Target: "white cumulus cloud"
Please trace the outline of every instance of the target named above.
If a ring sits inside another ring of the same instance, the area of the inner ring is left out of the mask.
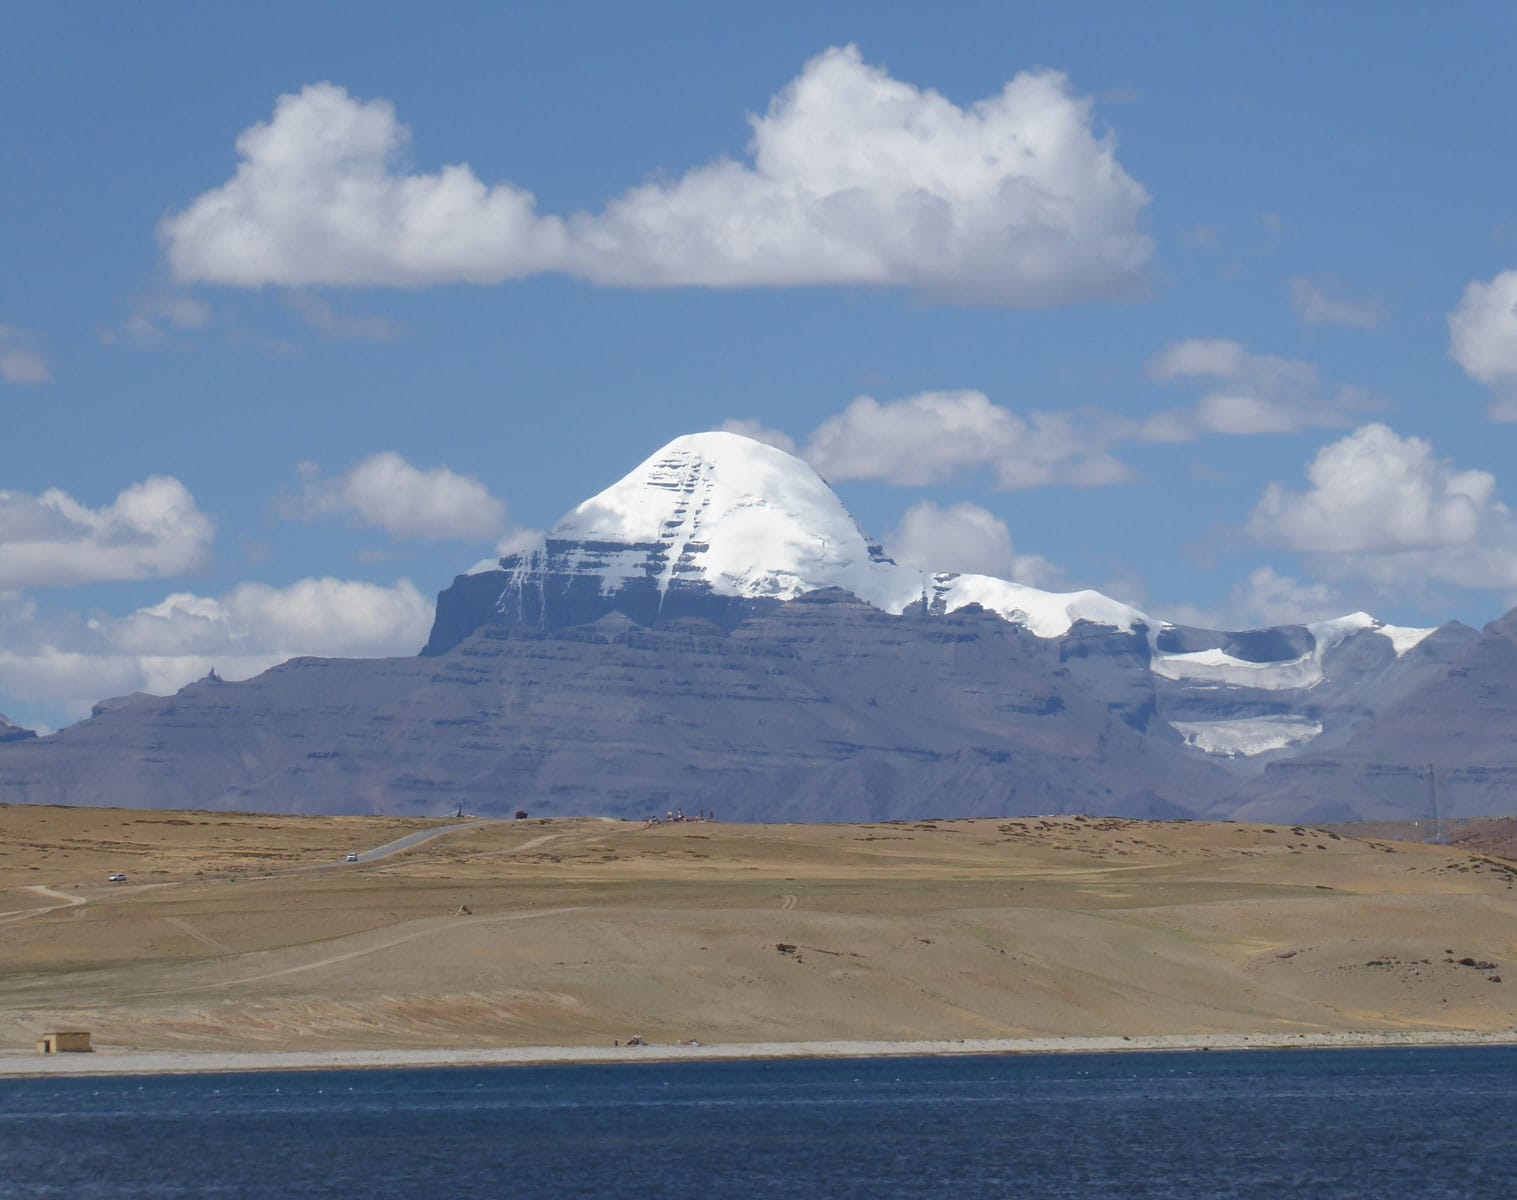
[[[1308,487],[1297,491],[1277,482],[1269,485],[1253,510],[1246,530],[1256,541],[1305,554],[1317,574],[1331,578],[1366,580],[1401,598],[1440,583],[1472,588],[1509,590],[1517,586],[1517,520],[1497,495],[1495,476],[1483,470],[1463,470],[1436,456],[1430,443],[1415,437],[1402,437],[1382,424],[1370,424],[1321,449],[1306,470]]]
[[[214,523],[198,509],[193,496],[177,478],[155,476],[124,489],[110,505],[92,509],[58,488],[36,495],[0,490],[0,588],[73,585],[100,581],[131,580],[178,575],[199,569],[206,563],[214,533]]]
[[[1164,608],[1165,618],[1176,623],[1221,630],[1239,630],[1309,622],[1342,616],[1354,608],[1335,585],[1320,581],[1303,581],[1282,573],[1269,566],[1261,566],[1250,571],[1246,577],[1233,587],[1221,606],[1215,609],[1201,609],[1183,603]]]
[[[1158,415],[1140,436],[1156,441],[1185,440],[1202,434],[1247,435],[1292,433],[1307,428],[1347,425],[1373,403],[1364,393],[1349,387],[1325,388],[1314,365],[1304,361],[1251,353],[1239,343],[1230,340],[1192,338],[1166,346],[1148,363],[1148,375],[1159,382],[1188,384],[1204,391],[1191,410]]]
[[[1249,529],[1258,539],[1296,550],[1314,552],[1368,552],[1460,546],[1472,543],[1480,533],[1482,520],[1493,514],[1508,517],[1507,510],[1494,499],[1496,478],[1486,471],[1454,469],[1448,462],[1435,458],[1430,443],[1415,437],[1402,438],[1384,424],[1368,424],[1320,450],[1306,471],[1310,488],[1296,492],[1278,483],[1270,484],[1250,518]]]
[[[812,433],[803,455],[825,477],[833,481],[873,478],[901,485],[924,486],[950,482],[973,470],[988,469],[997,488],[1018,489],[1060,483],[1081,486],[1098,486],[1131,479],[1131,470],[1104,452],[1095,424],[1067,414],[1034,413],[1025,419],[993,403],[980,391],[927,392],[885,404],[863,395]]]
[[[419,285],[458,282],[492,283],[546,269],[563,258],[563,223],[535,216],[533,196],[509,185],[485,187],[466,165],[452,165],[433,175],[405,175],[396,169],[410,137],[387,101],[359,102],[333,83],[320,83],[278,98],[272,119],[243,131],[235,143],[241,161],[232,179],[163,221],[159,234],[174,274],[181,280],[236,285]]]
[[[1492,419],[1517,423],[1517,269],[1500,273],[1487,283],[1473,282],[1467,286],[1459,305],[1448,317],[1450,336],[1450,356],[1472,378],[1494,390],[1495,394],[1490,410]]]
[[[1266,627],[1275,625],[1307,623],[1341,616],[1349,609],[1335,585],[1320,581],[1303,581],[1282,573],[1269,566],[1255,568],[1231,593],[1231,605],[1234,621],[1229,628]]]
[[[968,502],[942,507],[928,500],[911,506],[886,538],[886,548],[897,562],[927,571],[981,574],[1044,588],[1059,582],[1060,571],[1041,556],[1016,553],[1008,526],[985,508]]]
[[[302,579],[284,588],[247,581],[217,599],[180,592],[120,619],[91,622],[117,649],[137,654],[174,656],[254,653],[281,661],[292,656],[366,657],[415,653],[423,643],[432,618],[432,604],[406,579],[389,586],[326,577]]]
[[[122,617],[40,618],[34,603],[14,593],[0,593],[0,696],[82,718],[99,699],[139,691],[166,695],[214,669],[222,678],[239,681],[295,656],[377,657],[415,654],[426,639],[433,605],[406,579],[391,586],[321,577],[301,580],[285,588],[247,582],[218,598],[179,593]]]
[[[963,108],[930,90],[896,80],[849,45],[820,53],[751,123],[750,162],[719,159],[671,180],[635,186],[596,214],[538,215],[532,193],[511,184],[486,185],[463,163],[432,173],[406,173],[400,164],[410,136],[387,101],[359,101],[329,82],[278,98],[273,117],[246,130],[236,141],[240,161],[233,178],[164,220],[159,232],[170,266],[180,280],[237,285],[421,285],[458,282],[495,283],[553,270],[607,285],[739,287],[844,284],[904,287],[944,300],[1038,308],[1131,293],[1141,288],[1153,241],[1139,226],[1148,195],[1118,164],[1112,139],[1094,131],[1089,100],[1075,95],[1064,75],[1050,71],[1020,73],[997,94]]]
[[[335,477],[323,478],[316,464],[302,463],[303,488],[301,496],[285,506],[294,516],[339,516],[382,529],[395,536],[429,539],[493,539],[505,530],[507,507],[477,479],[454,472],[444,466],[427,469],[417,468],[396,452],[388,451],[371,456]]]
[[[752,121],[751,166],[723,160],[692,171],[676,181],[634,188],[599,216],[575,218],[570,227],[580,273],[607,283],[729,286],[843,283],[903,286],[948,299],[1035,308],[1118,294],[1135,289],[1153,246],[1137,225],[1148,195],[1116,162],[1113,143],[1092,131],[1089,101],[1074,96],[1065,77],[1055,72],[1020,73],[998,94],[964,108],[866,64],[852,46],[823,52]]]
[[[1095,487],[1132,481],[1136,473],[1113,453],[1125,444],[1190,442],[1205,436],[1252,436],[1290,433],[1311,427],[1347,425],[1376,403],[1367,394],[1345,385],[1329,389],[1309,362],[1254,354],[1237,342],[1219,339],[1189,339],[1166,346],[1146,366],[1152,380],[1198,388],[1203,393],[1194,404],[1137,417],[1093,406],[1071,412],[1032,411],[1022,415],[995,403],[978,390],[932,391],[885,403],[862,395],[811,433],[802,454],[821,474],[834,481],[868,478],[905,486],[931,486],[962,480],[967,473],[987,471],[994,487],[1007,490],[1059,485]],[[746,422],[727,426],[737,432],[750,432]]]

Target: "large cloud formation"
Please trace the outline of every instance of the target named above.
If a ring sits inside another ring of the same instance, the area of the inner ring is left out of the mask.
[[[842,284],[904,287],[941,300],[1035,308],[1131,293],[1140,287],[1153,242],[1139,227],[1148,194],[1119,166],[1112,139],[1093,131],[1090,100],[1074,95],[1065,76],[1051,70],[1018,74],[1001,92],[962,109],[936,92],[896,80],[848,46],[820,53],[751,123],[750,162],[719,159],[666,182],[635,186],[598,213],[540,215],[532,193],[509,183],[487,185],[464,163],[431,174],[403,172],[399,162],[411,136],[386,100],[361,102],[333,83],[316,84],[278,99],[272,119],[249,128],[236,140],[240,163],[233,177],[163,221],[159,232],[170,266],[179,280],[241,286],[492,284],[553,270],[607,285],[738,287]]]
[[[213,522],[198,510],[193,496],[177,478],[155,476],[125,488],[110,505],[93,509],[57,488],[36,495],[0,490],[0,589],[74,585],[94,582],[144,579],[184,574],[198,569],[206,563],[214,533]]]
[[[1473,282],[1468,285],[1457,309],[1449,315],[1450,355],[1469,376],[1493,389],[1496,394],[1490,408],[1490,416],[1496,420],[1517,422],[1517,269],[1500,272],[1489,283]]]

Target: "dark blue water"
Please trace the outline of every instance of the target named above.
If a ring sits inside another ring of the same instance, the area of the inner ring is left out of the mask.
[[[440,1198],[821,1197],[1418,1197],[1511,1197],[1517,1190],[1517,1049],[1270,1052],[563,1067],[0,1081],[0,1197]]]

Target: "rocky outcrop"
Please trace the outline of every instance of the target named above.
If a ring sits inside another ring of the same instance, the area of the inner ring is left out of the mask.
[[[11,743],[36,738],[36,733],[9,720],[4,714],[0,714],[0,743]]]

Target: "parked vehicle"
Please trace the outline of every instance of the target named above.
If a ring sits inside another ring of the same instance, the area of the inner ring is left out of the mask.
[[[125,882],[127,881],[127,876],[123,873],[114,873],[109,876],[109,881],[114,883]]]

